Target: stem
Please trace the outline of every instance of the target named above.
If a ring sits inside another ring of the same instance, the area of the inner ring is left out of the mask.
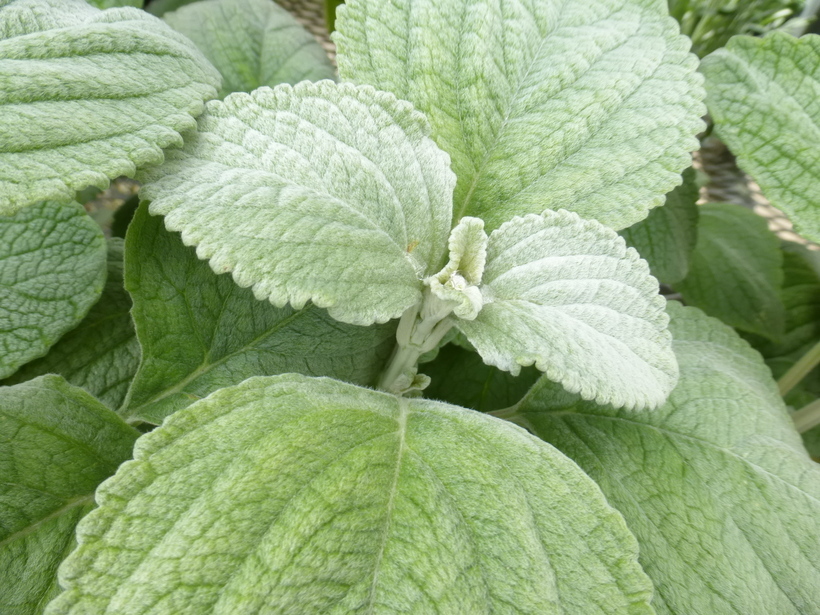
[[[820,342],[818,342],[791,367],[778,381],[778,385],[781,396],[784,396],[792,390],[812,369],[820,363]]]
[[[819,425],[820,425],[820,399],[815,401],[795,412],[791,416],[799,433],[803,433]]]

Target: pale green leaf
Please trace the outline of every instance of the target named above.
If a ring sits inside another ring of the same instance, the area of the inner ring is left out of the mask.
[[[692,163],[688,152],[699,147],[694,135],[702,129],[703,93],[696,58],[688,53],[690,41],[680,35],[663,2],[651,0],[589,0],[581,3],[562,0],[414,0],[403,2],[351,0],[339,9],[334,40],[337,44],[339,72],[343,79],[372,85],[411,102],[429,117],[436,142],[451,155],[458,182],[454,199],[454,221],[467,214],[484,219],[490,231],[515,215],[565,208],[615,228],[626,228],[645,217],[649,209],[663,204],[664,195],[681,182],[680,173]]]
[[[75,191],[91,185],[102,187],[119,175],[134,175],[136,167],[163,161],[162,148],[183,143],[179,132],[195,127],[193,117],[201,112],[204,100],[214,97],[221,78],[190,41],[153,16],[133,7],[99,11],[81,0],[0,0],[0,214],[10,214],[36,201],[47,199],[69,200]]]
[[[85,0],[91,5],[99,9],[105,9],[129,6],[131,7],[142,8],[145,0]]]
[[[44,374],[54,373],[63,376],[70,384],[83,388],[108,406],[116,410],[121,404],[140,361],[140,347],[136,338],[130,312],[131,300],[123,285],[123,248],[121,239],[113,239],[108,242],[108,276],[101,297],[78,326],[64,336],[51,348],[46,356],[25,365],[2,384],[16,384]]]
[[[550,378],[586,399],[628,407],[656,406],[663,403],[677,380],[677,368],[670,344],[663,298],[658,293],[658,282],[649,275],[648,264],[613,231],[594,221],[582,219],[568,211],[549,212],[515,218],[491,233],[482,288],[484,306],[474,321],[456,320],[456,324],[487,363],[517,375],[521,367],[534,364]]]
[[[220,99],[233,92],[249,92],[263,85],[272,86],[282,83],[294,84],[304,80],[315,81],[334,78],[335,70],[326,53],[313,36],[287,11],[270,0],[204,0],[163,16],[167,23],[193,41],[208,59],[222,74],[222,87],[219,93]]]
[[[8,376],[30,360],[43,356],[63,334],[77,326],[101,294],[106,277],[106,246],[101,230],[77,203],[62,204],[44,202],[30,206],[12,216],[0,216],[0,378]]]
[[[695,309],[672,303],[669,308],[675,349],[681,369],[681,379],[666,405],[654,411],[634,411],[590,404],[542,379],[518,409],[527,426],[574,459],[600,486],[611,503],[622,512],[640,544],[640,560],[657,588],[653,604],[659,613],[771,615],[804,615],[816,612],[820,599],[820,564],[816,555],[820,537],[820,467],[808,458],[768,369],[758,355],[728,327]]]
[[[699,197],[699,190],[695,180],[696,176],[694,169],[690,168],[683,175],[683,184],[667,194],[664,206],[651,210],[647,218],[620,232],[628,245],[635,248],[650,265],[650,272],[662,283],[670,285],[681,281],[688,272],[690,255],[696,244],[697,236],[698,208],[696,204]]]
[[[687,304],[699,307],[707,313],[736,328],[775,339],[783,334],[785,318],[784,307],[779,294],[783,279],[782,257],[777,236],[769,230],[765,219],[750,210],[734,204],[709,203],[700,207],[696,248],[691,255],[689,271],[685,279],[675,285]]]
[[[146,173],[142,196],[152,201],[150,212],[165,215],[167,228],[181,232],[186,245],[197,245],[200,258],[207,259],[216,273],[230,272],[241,287],[253,287],[255,296],[280,307],[290,302],[297,310],[310,300],[339,321],[364,325],[396,318],[421,299],[421,279],[442,268],[450,225],[454,178],[445,155],[430,138],[428,122],[410,104],[371,87],[323,82],[260,88],[249,95],[238,93],[211,103],[182,150],[169,152],[167,163]]]
[[[334,381],[287,375],[251,379],[218,392],[169,418],[160,428],[138,440],[134,460],[97,491],[99,506],[77,528],[80,546],[59,571],[67,591],[47,608],[48,615],[100,612],[139,614],[347,613],[581,614],[650,613],[651,586],[636,563],[637,547],[619,515],[608,506],[594,483],[563,455],[516,426],[480,413],[425,400],[411,400]]]
[[[431,382],[424,392],[426,398],[434,399],[484,412],[489,412],[512,406],[522,398],[542,374],[532,366],[523,368],[518,377],[485,364],[477,353],[453,343],[441,348],[434,359],[420,366],[420,371],[431,378]]]
[[[733,37],[727,45],[703,60],[701,69],[705,76],[708,94],[707,102],[717,133],[738,158],[738,164],[757,181],[767,198],[790,217],[797,231],[811,239],[820,240],[820,205],[817,188],[820,183],[820,36],[812,34],[797,39],[781,32],[774,32],[761,39],[744,36]]]
[[[372,384],[384,366],[395,343],[395,323],[365,327],[343,324],[331,319],[324,310],[311,306],[296,310],[290,307],[276,308],[269,303],[256,300],[250,290],[237,287],[229,276],[216,276],[206,263],[197,259],[194,249],[185,247],[178,234],[165,231],[161,217],[150,217],[144,203],[137,213],[128,231],[126,284],[134,300],[133,314],[143,352],[142,362],[131,389],[123,414],[159,424],[164,417],[223,387],[236,384],[252,376],[295,372],[318,376],[329,376],[365,385]]]
[[[58,376],[46,376],[12,387],[0,387],[0,544],[0,611],[5,615],[40,615],[48,601],[60,591],[56,581],[57,566],[75,545],[74,534],[75,525],[94,505],[94,491],[100,482],[114,473],[121,462],[130,458],[133,444],[139,434],[86,392],[71,386]]]

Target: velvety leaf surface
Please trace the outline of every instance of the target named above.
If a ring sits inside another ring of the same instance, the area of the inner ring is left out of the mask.
[[[692,163],[688,152],[699,147],[694,135],[702,129],[703,93],[696,58],[688,53],[690,41],[679,35],[678,25],[668,16],[665,2],[650,0],[589,0],[581,3],[558,0],[414,0],[400,3],[380,0],[350,0],[338,10],[336,41],[340,76],[345,80],[370,84],[411,102],[429,117],[437,144],[451,155],[458,180],[454,202],[454,221],[466,214],[484,219],[490,231],[515,215],[565,208],[619,229],[643,219],[649,209],[661,205],[665,194],[680,183],[680,173]]]
[[[129,614],[346,613],[488,614],[493,613],[650,613],[651,586],[636,562],[636,545],[619,515],[607,505],[596,485],[562,454],[515,426],[480,413],[425,400],[411,400],[334,381],[289,375],[251,379],[220,391],[173,416],[137,443],[134,460],[97,491],[100,508],[84,519],[77,533],[80,546],[59,571],[67,591],[48,607],[48,615],[110,611]]]
[[[421,366],[420,371],[431,378],[431,383],[424,391],[424,397],[434,399],[484,412],[489,412],[511,406],[520,400],[542,374],[534,366],[523,368],[520,374],[516,376],[485,364],[478,353],[463,348],[455,344],[449,344],[441,348],[434,360]]]
[[[270,0],[204,0],[163,16],[167,23],[193,41],[222,75],[222,87],[219,93],[220,99],[233,92],[249,92],[263,85],[272,86],[282,83],[294,84],[304,80],[315,81],[334,78],[335,70],[324,50],[310,33],[287,11]]]
[[[0,0],[0,214],[9,214],[40,199],[72,199],[75,191],[91,185],[104,187],[118,175],[134,175],[136,167],[163,161],[162,148],[183,143],[178,132],[193,128],[204,101],[214,96],[221,78],[191,42],[154,17],[134,7],[99,11],[82,0]]]
[[[86,392],[70,385],[58,376],[46,376],[12,387],[0,387],[0,544],[0,611],[5,615],[40,615],[45,605],[59,590],[56,581],[56,568],[74,545],[74,526],[94,505],[94,491],[100,482],[114,473],[120,463],[129,458],[138,433]]]
[[[133,314],[143,353],[142,362],[129,394],[124,414],[154,423],[220,388],[238,383],[252,376],[296,372],[319,376],[329,376],[365,385],[372,384],[384,366],[395,342],[395,323],[366,327],[342,324],[330,318],[324,310],[311,306],[296,310],[290,307],[276,308],[266,301],[257,301],[250,290],[237,287],[229,277],[215,275],[205,262],[197,259],[194,249],[183,246],[178,234],[165,231],[161,217],[148,216],[147,206],[143,203],[128,231],[126,284],[134,300]]]
[[[765,219],[751,211],[738,205],[709,203],[700,207],[697,244],[691,256],[689,272],[686,278],[675,286],[687,303],[700,308],[709,314],[736,328],[775,339],[784,333],[785,313],[779,290],[783,282],[782,257],[777,236],[769,230]]]
[[[820,182],[820,35],[810,34],[797,39],[781,32],[774,32],[761,39],[747,36],[733,37],[724,49],[720,49],[703,60],[701,69],[707,80],[708,106],[718,134],[738,158],[738,164],[757,181],[767,198],[790,217],[798,232],[815,241],[820,240],[820,210],[817,187]]]
[[[324,82],[261,88],[249,95],[238,93],[210,104],[182,150],[169,152],[167,163],[146,173],[142,196],[151,201],[151,213],[165,215],[167,228],[181,232],[186,245],[197,245],[200,258],[207,259],[216,273],[230,272],[241,287],[252,286],[256,296],[280,307],[289,302],[298,310],[309,300],[340,321],[363,325],[394,319],[421,299],[421,279],[442,267],[450,228],[452,191],[455,181],[446,156],[428,136],[428,122],[408,104],[374,88]]]
[[[106,246],[101,230],[77,203],[59,204],[51,202],[43,202],[31,206],[12,216],[0,216],[0,378],[8,376],[25,363],[43,355],[61,336],[79,323],[99,297],[106,278]]]
[[[530,428],[570,456],[598,483],[610,502],[622,513],[640,542],[641,563],[656,585],[653,607],[660,613],[738,613],[756,615],[816,613],[820,598],[820,565],[816,556],[820,539],[820,467],[808,458],[769,372],[759,356],[729,328],[696,309],[669,304],[674,345],[681,369],[681,379],[666,405],[654,411],[632,411],[587,403],[542,379],[518,408]]]
[[[517,375],[522,366],[534,365],[551,379],[587,399],[629,407],[657,406],[663,403],[677,380],[677,366],[670,345],[664,299],[658,294],[658,282],[650,276],[646,262],[611,229],[566,211],[546,212],[542,215],[519,216],[491,233],[482,287],[485,304],[474,321],[456,320],[456,324],[487,363]]]
[[[667,194],[665,204],[661,207],[651,210],[647,218],[620,232],[629,246],[634,247],[649,264],[651,273],[662,283],[672,285],[682,280],[688,272],[690,255],[696,244],[699,207],[695,204],[700,196],[694,169],[690,168],[683,175],[683,184]]]
[[[123,247],[121,239],[113,239],[108,241],[108,276],[101,297],[78,326],[60,339],[44,357],[26,364],[2,384],[16,384],[44,374],[52,373],[61,375],[71,384],[83,388],[112,409],[120,407],[140,360],[140,347],[136,338],[130,312],[131,300],[123,285]]]

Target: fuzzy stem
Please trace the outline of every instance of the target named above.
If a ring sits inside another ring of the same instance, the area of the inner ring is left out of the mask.
[[[798,432],[803,433],[819,425],[820,425],[820,400],[816,400],[795,412],[791,416],[796,428]]]
[[[818,342],[795,363],[778,381],[778,386],[781,396],[784,396],[792,390],[812,369],[820,363],[820,342]]]

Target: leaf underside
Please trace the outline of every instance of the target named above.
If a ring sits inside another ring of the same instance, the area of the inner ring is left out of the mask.
[[[573,458],[598,483],[610,502],[623,514],[640,544],[641,562],[655,584],[654,608],[660,613],[725,613],[803,615],[816,612],[820,599],[820,566],[816,557],[820,536],[820,468],[807,456],[765,364],[757,354],[728,327],[693,308],[672,303],[670,309],[674,346],[681,369],[681,380],[665,406],[650,412],[618,410],[585,402],[542,380],[518,408],[532,430]]]
[[[68,588],[46,611],[48,615],[100,611],[161,614],[310,613],[566,613],[648,613],[651,588],[635,560],[637,548],[618,515],[607,506],[595,485],[562,455],[519,428],[489,416],[426,400],[410,400],[329,380],[289,375],[251,379],[220,391],[175,415],[137,443],[134,460],[96,492],[101,507],[85,518],[78,531],[79,548],[60,569],[60,581]]]
[[[45,376],[13,387],[0,387],[0,558],[0,611],[5,615],[40,615],[48,601],[60,591],[55,577],[57,566],[75,545],[74,533],[76,522],[94,506],[93,492],[100,482],[114,473],[120,463],[129,458],[138,433],[86,392],[71,386],[58,376]]]
[[[137,166],[160,163],[163,159],[161,148],[182,144],[179,132],[195,127],[194,117],[202,111],[202,102],[214,96],[221,78],[192,43],[156,18],[136,8],[118,8],[101,12],[82,0],[6,0],[0,3],[0,215],[12,213],[36,201],[49,199],[66,200],[73,198],[74,192],[91,185],[105,188],[109,180],[121,175],[133,176]]]
[[[446,157],[429,138],[427,121],[409,104],[370,87],[324,82],[260,88],[249,95],[238,93],[210,104],[182,150],[168,152],[167,163],[144,174],[143,197],[152,201],[150,212],[165,215],[167,228],[177,231],[217,273],[230,272],[240,287],[252,286],[256,296],[280,307],[288,303],[299,309],[309,300],[343,322],[364,325],[396,318],[421,298],[421,279],[441,268],[450,228],[452,191],[455,181]]]
[[[60,337],[80,322],[101,294],[106,277],[106,246],[101,230],[77,203],[60,204],[51,202],[43,202],[29,207],[12,216],[0,216],[0,378],[11,375],[22,365],[45,354]]]
[[[774,32],[761,39],[744,36],[733,37],[727,45],[704,59],[701,69],[706,78],[708,96],[707,103],[718,134],[738,158],[738,164],[757,181],[766,197],[789,216],[797,231],[809,239],[820,241],[820,209],[817,197],[817,187],[820,182],[820,35],[809,34],[797,39],[781,32]]]
[[[688,152],[699,147],[694,135],[702,129],[703,93],[696,58],[688,53],[690,44],[667,13],[666,3],[641,0],[594,0],[574,3],[561,0],[415,0],[404,2],[350,0],[339,10],[334,37],[341,79],[370,84],[411,102],[429,117],[436,143],[451,155],[458,182],[454,199],[454,222],[466,214],[484,219],[489,232],[516,215],[564,208],[617,229],[627,227],[645,217],[648,210],[663,203],[664,195],[680,183],[680,173],[692,163]]]

